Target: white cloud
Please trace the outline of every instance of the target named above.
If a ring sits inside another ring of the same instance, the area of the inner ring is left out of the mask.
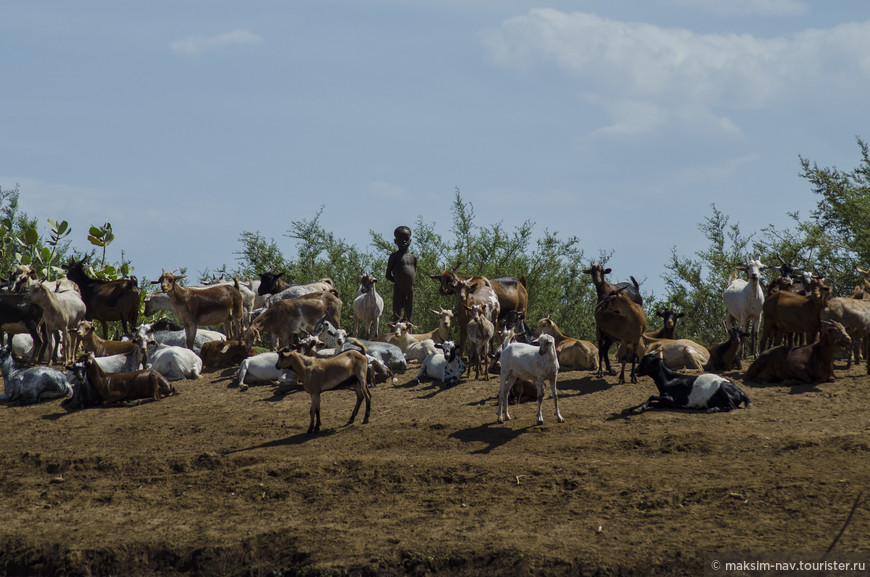
[[[193,36],[171,42],[170,47],[173,52],[195,58],[207,53],[218,52],[227,47],[262,43],[265,39],[247,29],[238,29],[230,32],[209,36]]]
[[[747,15],[776,16],[787,16],[805,13],[808,9],[805,3],[798,0],[669,0],[674,5],[701,9],[722,15]]]
[[[669,123],[700,124],[728,133],[740,130],[726,113],[735,110],[761,110],[815,98],[828,98],[832,90],[856,96],[870,89],[870,22],[844,24],[828,30],[807,30],[786,36],[761,38],[747,34],[699,34],[683,28],[664,28],[650,24],[616,21],[585,13],[569,13],[543,8],[508,20],[480,36],[493,61],[502,67],[528,70],[554,67],[580,83],[583,98],[604,108],[612,123],[598,132],[610,135],[649,132]]]
[[[403,187],[388,182],[378,181],[370,184],[368,188],[371,193],[375,196],[387,200],[405,201],[410,198],[408,191]]]

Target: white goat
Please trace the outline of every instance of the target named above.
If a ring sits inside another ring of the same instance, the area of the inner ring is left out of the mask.
[[[163,344],[174,346],[185,346],[186,342],[186,333],[184,330],[170,331],[154,331],[152,328],[154,323],[144,323],[138,327],[138,334],[145,340],[151,339]],[[199,329],[194,340],[194,344],[193,351],[198,354],[202,345],[206,342],[217,340],[226,341],[226,336],[222,333],[203,329]]]
[[[279,301],[294,298],[308,294],[323,292],[329,292],[337,296],[337,292],[335,287],[330,279],[322,279],[318,281],[302,285],[293,285],[277,293],[266,295],[264,300],[263,307],[266,308]]]
[[[169,381],[200,377],[202,370],[202,360],[191,350],[185,347],[165,345],[152,339],[147,341],[147,354],[146,369],[151,369],[161,374]]]
[[[435,343],[432,339],[418,340],[409,331],[414,325],[409,322],[403,321],[398,321],[393,325],[393,332],[389,342],[400,348],[408,362],[413,360],[422,363],[428,356],[438,353]]]
[[[94,357],[96,364],[106,373],[123,373],[137,371],[144,368],[143,363],[147,355],[144,344],[142,342],[141,338],[137,336],[133,341],[138,344],[131,352],[98,357]]]
[[[360,287],[353,302],[354,318],[354,335],[359,336],[358,327],[360,320],[365,325],[367,338],[372,337],[371,328],[373,322],[375,326],[375,334],[379,333],[379,322],[384,309],[384,303],[383,299],[376,291],[376,284],[377,280],[373,275],[367,274],[360,277]]]
[[[54,342],[48,362],[50,366],[57,358],[58,347],[62,344],[62,363],[72,362],[78,345],[78,336],[75,331],[80,321],[84,319],[87,310],[79,292],[72,290],[62,290],[60,283],[52,283],[34,282],[29,288],[26,298],[43,309],[43,322],[48,336],[39,353],[40,360],[48,344],[48,339],[53,337]]]
[[[543,424],[542,405],[545,379],[550,381],[555,407],[555,414],[558,422],[565,422],[558,408],[557,377],[559,364],[555,348],[555,341],[553,337],[543,333],[538,339],[538,346],[529,344],[514,342],[505,347],[501,355],[500,388],[498,396],[498,423],[511,418],[508,411],[507,396],[517,379],[527,379],[535,382],[537,387],[538,410],[537,415],[537,424]]]
[[[38,366],[22,368],[16,364],[9,349],[4,347],[0,351],[0,367],[4,382],[4,392],[0,396],[0,400],[16,404],[29,404],[51,399],[72,396],[73,390],[69,379],[65,373],[53,368]]]
[[[723,298],[727,312],[727,320],[726,325],[730,327],[736,323],[743,332],[750,332],[749,326],[751,322],[751,347],[753,355],[757,355],[757,335],[765,296],[760,284],[760,272],[769,267],[758,260],[748,259],[746,263],[737,265],[736,269],[747,272],[748,281],[737,278],[732,273],[732,278],[728,286],[723,292]]]
[[[296,375],[292,370],[286,369],[277,369],[275,366],[278,360],[278,352],[265,352],[246,359],[241,363],[237,376],[240,391],[246,391],[249,387],[249,383],[258,382],[271,382],[276,381],[283,384],[294,384],[296,381]]]

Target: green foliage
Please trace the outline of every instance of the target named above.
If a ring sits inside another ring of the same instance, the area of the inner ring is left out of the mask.
[[[666,294],[665,303],[686,314],[678,324],[677,335],[706,345],[725,339],[725,310],[722,293],[729,283],[734,267],[750,258],[759,258],[767,264],[760,245],[752,242],[754,235],[747,236],[742,233],[739,224],[729,224],[729,218],[712,205],[712,214],[697,226],[710,243],[708,247],[695,253],[694,258],[681,256],[674,246],[664,276]]]

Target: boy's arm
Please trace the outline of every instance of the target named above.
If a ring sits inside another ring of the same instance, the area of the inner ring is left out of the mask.
[[[386,280],[391,282],[395,282],[395,279],[393,275],[393,270],[395,262],[395,253],[391,253],[389,257],[386,271],[385,276]]]

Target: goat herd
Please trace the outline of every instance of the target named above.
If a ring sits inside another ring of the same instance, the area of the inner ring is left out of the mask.
[[[851,297],[832,298],[824,280],[782,262],[780,277],[763,290],[760,273],[769,266],[751,258],[737,267],[747,279],[735,272],[722,294],[730,327],[728,340],[706,346],[674,337],[675,324],[682,315],[670,307],[657,312],[664,324],[659,331],[648,332],[637,281],[611,284],[604,277],[612,271],[597,264],[582,272],[590,275],[598,296],[594,312],[598,345],[565,336],[548,316],[531,329],[524,321],[529,298],[523,279],[465,276],[448,269],[435,276],[441,295],[456,297],[455,309],[432,310],[440,324],[432,332],[417,334],[407,318],[390,324],[390,332],[378,335],[384,306],[372,275],[364,275],[353,305],[356,337],[361,326],[370,340],[350,337],[340,327],[342,303],[330,278],[303,285],[288,285],[277,272],[262,273],[259,280],[216,280],[206,287],[186,287],[177,282],[185,277],[164,271],[156,282],[162,290],[145,296],[145,317],[162,310],[174,312],[181,325],[164,320],[135,327],[141,300],[136,277],[109,282],[86,275],[84,260],[72,259],[64,266],[68,277],[57,281],[40,281],[26,265],[14,270],[0,298],[0,327],[4,345],[0,354],[5,390],[0,399],[17,405],[61,398],[72,409],[96,405],[154,400],[177,392],[171,381],[199,377],[201,371],[238,367],[237,380],[242,391],[252,382],[300,382],[311,397],[309,435],[320,431],[320,393],[345,385],[352,387],[358,396],[349,422],[353,422],[364,400],[366,423],[371,413],[371,385],[391,379],[411,362],[420,364],[414,383],[428,377],[450,387],[475,368],[475,378],[488,380],[490,372],[499,372],[498,421],[509,418],[509,397],[530,396],[538,401],[537,423],[543,423],[541,408],[545,382],[550,382],[557,421],[562,422],[556,384],[559,368],[612,373],[609,348],[618,343],[616,358],[623,363],[618,382],[625,383],[625,365],[631,363],[630,382],[645,374],[655,381],[659,393],[626,413],[659,406],[722,411],[750,405],[749,397],[732,381],[716,373],[740,369],[746,343],[754,359],[743,378],[756,382],[821,382],[833,379],[834,349],[870,335],[870,300],[863,299],[864,287],[858,287]],[[126,340],[108,340],[107,322],[120,321]],[[253,345],[268,334],[272,351],[254,355]],[[459,344],[450,338],[452,323],[458,324]],[[225,334],[198,327],[224,324]],[[490,344],[497,335],[501,346],[492,354]],[[98,336],[93,321],[101,321],[103,336]],[[870,287],[870,271],[860,271]],[[691,374],[676,373],[676,369],[693,369]]]

